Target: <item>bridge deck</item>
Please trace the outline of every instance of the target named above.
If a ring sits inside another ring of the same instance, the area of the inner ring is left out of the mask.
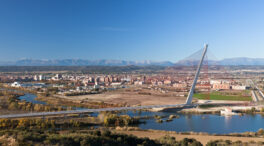
[[[69,114],[73,114],[90,113],[96,112],[109,111],[115,111],[132,110],[146,109],[157,108],[172,108],[187,107],[191,107],[194,105],[181,104],[178,104],[174,105],[157,105],[145,106],[129,107],[125,107],[107,108],[94,109],[76,110],[65,111],[49,112],[43,112],[33,113],[17,114],[5,115],[1,115],[0,118],[15,118],[32,117],[49,116],[54,115]]]

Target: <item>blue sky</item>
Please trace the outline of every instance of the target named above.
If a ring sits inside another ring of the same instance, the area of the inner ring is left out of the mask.
[[[137,60],[172,61],[174,62],[184,58],[202,48],[204,43],[209,43],[210,50],[218,59],[234,57],[245,57],[264,58],[264,1],[260,0],[0,0],[0,61],[6,61],[17,60],[22,58],[41,59],[58,59],[75,58],[95,60],[100,59]]]

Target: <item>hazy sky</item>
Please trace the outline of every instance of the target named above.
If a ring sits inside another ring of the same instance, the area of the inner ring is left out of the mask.
[[[100,59],[144,60],[165,61],[176,61],[185,57],[202,48],[204,43],[208,43],[212,53],[219,59],[233,57],[253,57],[264,58],[264,0],[0,0],[0,61],[17,60],[22,58],[43,59],[58,59],[75,58],[95,60]]]

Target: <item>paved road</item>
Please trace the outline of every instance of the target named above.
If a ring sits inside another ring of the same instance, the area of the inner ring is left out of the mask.
[[[257,89],[261,99],[264,100],[264,95],[262,91],[256,86],[256,90]]]
[[[255,89],[252,90],[253,100],[257,102],[260,101],[264,100],[264,96],[263,92],[259,89],[257,85],[255,85],[254,81],[250,79],[246,81],[252,86],[250,87],[254,88],[258,90],[253,90]]]
[[[194,105],[180,104],[176,104],[174,105],[157,105],[147,106],[129,107],[125,107],[109,108],[93,109],[77,110],[65,111],[49,112],[45,112],[31,113],[19,114],[1,115],[0,118],[15,118],[32,117],[48,116],[55,115],[72,114],[90,113],[96,112],[109,111],[115,111],[132,110],[144,109],[161,108],[186,108],[196,106]]]
[[[250,91],[252,92],[253,101],[258,102],[259,100],[257,95],[255,91],[255,90]]]

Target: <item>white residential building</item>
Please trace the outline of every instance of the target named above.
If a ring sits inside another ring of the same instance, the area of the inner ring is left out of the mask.
[[[11,84],[11,87],[21,87],[21,84],[19,82],[15,82]]]

